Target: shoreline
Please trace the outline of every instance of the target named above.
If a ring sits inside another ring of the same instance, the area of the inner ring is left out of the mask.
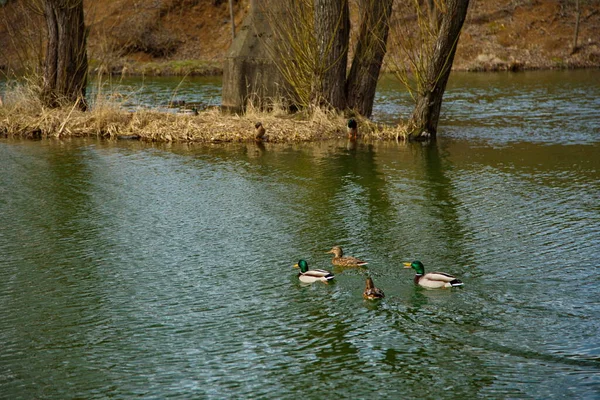
[[[132,61],[124,61],[109,67],[100,67],[91,62],[90,69],[91,74],[96,75],[127,76],[151,76],[155,77],[162,76],[223,76],[223,61],[187,60],[172,60],[170,61],[152,61],[148,62]],[[462,72],[515,72],[557,70],[596,69],[600,69],[600,63],[596,62],[564,61],[547,61],[540,63],[523,62],[516,60],[504,61],[493,55],[489,55],[464,65],[454,65],[451,71]],[[398,69],[389,66],[384,66],[380,74],[394,74]]]
[[[31,90],[23,87],[4,93],[0,99],[0,137],[30,139],[81,137],[100,138],[108,140],[128,139],[147,142],[214,143],[254,142],[254,124],[260,120],[267,129],[265,142],[284,143],[313,142],[332,139],[346,139],[346,118],[343,114],[318,110],[312,117],[302,112],[290,114],[283,110],[266,112],[250,109],[242,115],[228,113],[215,106],[198,112],[198,115],[193,115],[142,108],[133,111],[122,108],[116,103],[101,101],[91,110],[83,112],[70,107],[51,109],[44,107]],[[358,118],[363,140],[406,140],[406,127],[401,124],[397,125],[373,122],[365,118]],[[580,68],[531,68],[516,71],[544,71],[597,69],[598,67]],[[213,62],[206,74],[186,72],[188,76],[218,76]],[[475,70],[453,69],[458,72],[484,72],[515,71],[514,69],[494,70]],[[139,76],[180,76],[161,73],[150,75],[144,70]],[[136,76],[132,67],[126,72],[130,76]],[[170,66],[168,71],[175,71]],[[148,63],[138,63],[143,66]]]
[[[343,114],[318,110],[311,116],[301,113],[289,115],[279,109],[269,113],[249,110],[243,115],[229,114],[215,108],[200,112],[196,115],[185,113],[171,113],[145,109],[129,111],[111,105],[98,107],[90,111],[82,111],[69,107],[48,109],[30,100],[29,102],[6,104],[0,108],[0,138],[19,138],[36,140],[50,138],[93,137],[111,140],[137,140],[146,142],[213,143],[254,142],[282,143],[313,142],[331,139],[346,139],[346,119]],[[358,118],[361,138],[367,140],[404,140],[406,134],[403,126],[375,123],[365,118]],[[255,123],[260,120],[266,129],[266,134],[264,140],[255,140]]]

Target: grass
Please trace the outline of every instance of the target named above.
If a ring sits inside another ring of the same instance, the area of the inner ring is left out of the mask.
[[[265,113],[250,106],[245,114],[241,115],[223,113],[215,108],[200,112],[196,115],[181,114],[141,108],[132,112],[121,107],[112,99],[118,97],[113,93],[96,98],[91,109],[83,113],[73,106],[51,109],[44,106],[40,101],[35,90],[26,85],[15,85],[7,90],[0,111],[0,136],[7,137],[38,138],[97,137],[111,140],[134,137],[142,141],[163,142],[238,142],[254,141],[254,124],[260,120],[267,130],[266,140],[270,142],[302,142],[346,138],[346,118],[341,114],[319,109],[310,114],[306,113],[288,114],[279,108]],[[359,119],[360,132],[364,140],[384,140],[404,138],[405,134],[403,128],[376,124],[364,119]]]

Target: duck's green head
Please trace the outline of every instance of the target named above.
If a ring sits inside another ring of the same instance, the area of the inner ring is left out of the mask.
[[[408,263],[408,262],[403,263],[405,268],[413,268],[416,272],[417,274],[422,275],[424,274],[424,266],[421,261],[416,260],[418,261],[413,261],[412,263]]]
[[[347,126],[349,129],[353,129],[357,128],[357,123],[355,119],[354,118],[350,118],[347,122]]]
[[[298,263],[294,265],[294,267],[299,268],[301,268],[300,269],[302,273],[306,273],[308,270],[308,264],[306,260],[300,259]]]

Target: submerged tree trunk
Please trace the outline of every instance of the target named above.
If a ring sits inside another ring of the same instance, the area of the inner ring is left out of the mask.
[[[81,109],[85,110],[87,105],[85,100],[88,64],[86,48],[87,33],[84,22],[83,0],[43,0],[43,8],[48,30],[48,39],[44,73],[44,83],[42,97],[45,104],[50,107],[57,107],[67,104],[76,104]]]
[[[346,109],[346,86],[345,88],[350,26],[348,0],[314,0],[314,24],[317,41],[319,61],[319,71],[316,71],[316,83],[318,87],[315,94],[320,97],[316,100],[319,104],[332,107],[338,110]]]
[[[462,27],[466,17],[469,0],[447,0],[445,9],[441,16],[441,22],[431,59],[428,64],[423,91],[417,94],[416,104],[409,123],[410,138],[415,139],[436,138],[437,129],[443,97],[452,66]]]
[[[389,30],[389,21],[392,9],[393,0],[362,0],[362,20],[355,52],[347,82],[347,107],[354,110],[365,117],[371,117],[378,78],[386,51],[386,47]]]

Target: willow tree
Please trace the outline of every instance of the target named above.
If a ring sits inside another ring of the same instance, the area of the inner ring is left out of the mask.
[[[372,109],[377,82],[386,49],[385,43],[389,29],[389,20],[393,0],[359,0],[362,18],[351,67],[349,74],[347,69],[350,38],[350,21],[348,0],[296,0],[294,1],[277,2],[277,12],[273,11],[273,4],[266,4],[263,10],[273,33],[273,40],[269,43],[265,41],[272,59],[291,90],[291,98],[301,107],[308,108],[316,106],[330,108],[340,111],[350,108],[363,115],[370,116]]]
[[[33,0],[40,6],[46,21],[47,31],[47,48],[44,66],[42,96],[43,102],[50,107],[57,107],[69,104],[75,105],[84,111],[87,107],[85,97],[86,91],[88,67],[87,51],[86,47],[87,33],[84,21],[83,0]]]
[[[363,116],[371,117],[377,84],[386,50],[393,0],[361,0],[360,4],[362,19],[351,67],[347,80],[347,107],[354,110]]]
[[[410,139],[425,139],[430,138],[435,139],[439,120],[443,97],[450,74],[460,35],[468,10],[469,0],[446,0],[439,2],[440,6],[438,11],[439,21],[438,30],[429,52],[425,52],[415,59],[421,60],[417,63],[423,66],[422,75],[418,76],[418,88],[416,92],[416,101],[414,110],[408,124]]]
[[[319,72],[318,83],[321,87],[318,91],[322,105],[328,105],[339,110],[346,108],[345,82],[348,54],[348,49],[350,29],[349,11],[348,0],[314,0],[314,22],[316,42],[318,47],[318,58]]]

